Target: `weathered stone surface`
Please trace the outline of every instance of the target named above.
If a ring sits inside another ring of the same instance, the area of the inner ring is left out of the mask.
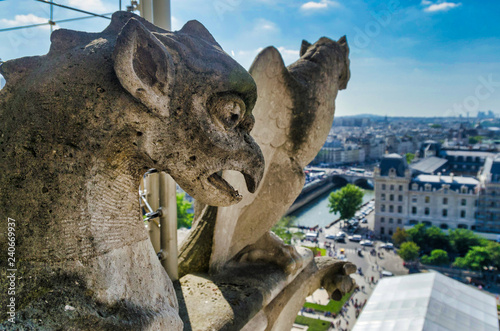
[[[315,156],[325,141],[332,124],[335,110],[335,100],[338,90],[345,89],[350,76],[348,55],[349,51],[345,37],[336,42],[324,37],[312,45],[303,42],[300,59],[286,68],[278,51],[273,47],[266,48],[255,59],[250,71],[258,86],[258,99],[253,112],[256,120],[252,134],[263,151],[266,162],[264,176],[260,186],[253,195],[245,191],[243,178],[235,172],[225,171],[224,176],[240,190],[245,193],[243,200],[237,205],[223,208],[219,207],[214,237],[214,244],[211,260],[211,268],[216,270],[246,247],[250,245],[261,252],[273,249],[269,240],[259,240],[283,215],[300,193],[305,180],[303,169]],[[290,270],[290,263],[296,263],[292,255],[290,260],[276,256],[276,263]],[[259,254],[253,254],[255,260],[260,259]],[[285,248],[282,252],[290,251]]]
[[[219,274],[210,276],[206,274],[190,274],[183,277],[175,285],[177,296],[179,300],[179,313],[184,323],[185,330],[238,330],[255,331],[274,330],[278,331],[290,330],[297,312],[304,303],[306,297],[320,287],[324,286],[331,295],[348,292],[355,288],[355,283],[349,276],[354,266],[348,262],[344,262],[328,258],[312,258],[311,251],[301,248],[299,254],[305,262],[295,275],[291,275],[275,265],[262,263],[235,263],[225,267]],[[325,280],[335,277],[338,281],[334,283],[326,283]]]
[[[0,69],[8,83],[0,92],[0,251],[6,256],[6,217],[16,219],[16,256],[19,270],[18,321],[39,329],[58,329],[64,326],[96,330],[118,327],[134,329],[180,330],[182,325],[172,284],[153,251],[140,217],[137,192],[139,180],[146,169],[153,167],[167,172],[191,195],[206,204],[227,206],[240,200],[241,196],[215,173],[229,169],[243,172],[250,192],[254,191],[262,176],[264,163],[261,151],[249,134],[254,122],[251,112],[256,98],[256,86],[250,75],[220,48],[208,31],[197,21],[188,22],[179,32],[165,31],[130,13],[114,13],[110,26],[101,33],[85,33],[61,29],[53,32],[51,49],[47,55],[7,61]],[[0,303],[5,308],[6,278],[2,274]],[[75,307],[73,311],[64,311],[65,304]],[[2,257],[0,268],[5,273],[6,265]],[[0,321],[5,319],[5,310],[1,310]]]
[[[258,99],[254,112],[256,121],[252,134],[261,147],[266,161],[264,176],[254,195],[246,192],[243,176],[226,170],[223,175],[245,195],[241,202],[235,206],[198,209],[197,221],[193,228],[193,235],[184,242],[181,256],[189,256],[189,251],[205,261],[194,263],[184,259],[183,268],[187,274],[190,270],[205,273],[196,275],[188,274],[181,278],[176,290],[179,300],[181,316],[188,330],[289,330],[298,311],[308,295],[321,286],[325,287],[334,300],[354,288],[355,283],[348,275],[356,269],[354,265],[329,258],[318,258],[313,260],[310,250],[285,245],[282,240],[269,231],[294,201],[302,189],[305,177],[302,169],[312,160],[324,142],[332,124],[335,107],[334,102],[338,90],[346,88],[349,77],[348,47],[344,37],[336,42],[324,37],[312,45],[304,41],[301,50],[301,58],[286,69],[278,51],[274,47],[267,48],[258,55],[250,70],[258,86]],[[214,242],[211,252],[206,252],[207,242]],[[211,224],[216,216],[215,231],[206,224]],[[202,247],[203,253],[196,253],[196,247]],[[210,255],[210,266],[205,262]]]

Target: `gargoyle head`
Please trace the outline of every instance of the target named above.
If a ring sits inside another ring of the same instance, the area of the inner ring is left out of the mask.
[[[255,82],[247,71],[226,54],[202,24],[196,21],[189,21],[179,32],[153,31],[136,19],[131,17],[118,35],[113,55],[115,72],[122,86],[145,107],[147,112],[157,119],[147,128],[145,148],[158,169],[168,172],[182,188],[195,198],[206,204],[218,206],[228,206],[241,200],[239,193],[219,175],[222,170],[234,170],[243,173],[249,191],[254,192],[263,175],[264,159],[259,147],[250,135],[254,120],[251,112],[257,97]]]

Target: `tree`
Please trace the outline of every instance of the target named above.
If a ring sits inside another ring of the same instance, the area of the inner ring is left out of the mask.
[[[393,242],[398,246],[400,246],[402,243],[407,242],[410,236],[409,235],[404,228],[397,227],[395,232],[392,237]]]
[[[291,240],[293,236],[294,235],[290,232],[289,228],[295,224],[296,218],[294,217],[282,217],[272,228],[271,230],[287,244],[291,244]]]
[[[405,156],[408,164],[410,164],[413,160],[415,156],[415,154],[413,153],[406,153]]]
[[[437,249],[432,251],[430,256],[425,255],[421,257],[421,262],[425,264],[438,265],[448,265],[450,261],[449,260],[448,254],[445,250]]]
[[[485,267],[490,266],[491,262],[491,257],[486,247],[474,246],[468,252],[464,257],[459,257],[455,259],[454,266],[461,268],[465,268],[475,270],[481,270]]]
[[[439,228],[435,226],[433,226],[426,229],[425,234],[425,239],[427,243],[427,250],[424,250],[424,252],[428,253],[433,250],[438,249],[449,251],[451,247],[450,242],[448,235]]]
[[[450,243],[453,249],[460,257],[464,257],[470,249],[471,247],[476,246],[484,246],[482,242],[484,240],[469,230],[463,229],[449,230],[449,235]]]
[[[421,223],[416,225],[412,228],[407,231],[410,236],[410,240],[416,243],[420,247],[424,253],[429,254],[432,250],[437,249],[441,249],[447,251],[449,251],[451,247],[449,238],[447,234],[437,227],[433,226],[428,228],[423,224]]]
[[[491,261],[491,265],[497,268],[498,269],[500,269],[500,244],[496,242],[491,242],[491,241],[487,243],[486,249],[489,255]]]
[[[177,228],[190,228],[192,224],[193,220],[193,214],[188,212],[188,210],[192,208],[192,203],[191,203],[185,199],[185,193],[176,193],[177,211]]]
[[[331,193],[329,197],[329,212],[332,213],[338,212],[341,219],[347,219],[352,218],[355,214],[358,208],[361,206],[364,193],[364,191],[352,184],[348,184],[341,189]]]
[[[398,254],[404,261],[408,262],[413,261],[417,259],[419,255],[420,247],[415,243],[411,241],[409,241],[401,244],[401,246],[398,252]]]
[[[415,243],[420,247],[424,248],[427,245],[426,240],[426,228],[424,224],[423,223],[419,223],[412,228],[408,230],[407,229],[407,233],[410,237],[409,240],[414,242]]]

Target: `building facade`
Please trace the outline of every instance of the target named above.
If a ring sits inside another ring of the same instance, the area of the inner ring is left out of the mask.
[[[500,154],[498,154],[494,157],[488,157],[479,175],[480,182],[479,191],[477,217],[477,227],[478,231],[500,233]]]
[[[476,178],[450,175],[444,176],[440,174],[434,175],[421,174],[414,176],[408,166],[405,158],[397,154],[388,154],[382,160],[379,167],[375,168],[374,175],[375,197],[375,220],[374,233],[382,237],[389,237],[393,235],[397,227],[422,223],[426,225],[439,227],[444,230],[460,228],[476,230],[476,218],[478,207],[478,192],[479,182]]]
[[[408,189],[411,178],[411,174],[406,162],[406,159],[397,154],[390,154],[383,157],[379,167],[375,168],[374,174],[375,204],[375,221],[374,232],[379,235],[384,236],[386,235],[391,236],[395,232],[397,227],[402,227],[407,223],[408,209]]]

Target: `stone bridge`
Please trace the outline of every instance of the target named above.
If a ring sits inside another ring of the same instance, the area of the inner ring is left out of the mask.
[[[353,184],[362,188],[369,189],[373,189],[374,185],[373,181],[373,177],[362,174],[350,174],[346,173],[330,172],[323,179],[306,184],[302,190],[301,193],[289,209],[286,214],[287,215],[307,204],[322,194],[335,188],[344,186],[348,184]]]

